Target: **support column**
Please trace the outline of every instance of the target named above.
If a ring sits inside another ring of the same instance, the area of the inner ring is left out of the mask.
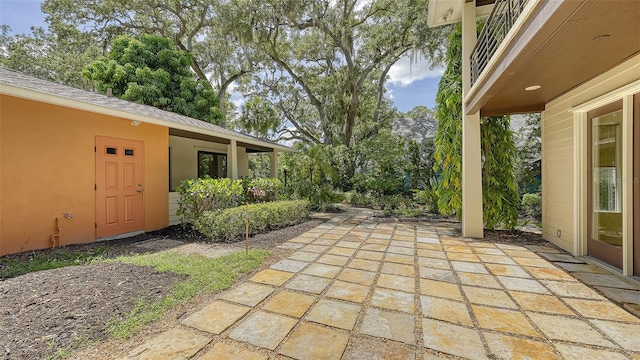
[[[481,145],[480,116],[479,112],[467,116],[465,102],[465,98],[471,87],[471,70],[470,57],[477,40],[476,11],[476,5],[474,1],[464,3],[462,22],[462,109],[463,113],[462,146],[462,229],[464,237],[483,238],[483,219],[481,157]]]
[[[233,180],[238,179],[238,159],[237,144],[236,140],[230,140],[230,144],[227,147],[227,177]]]
[[[270,163],[271,177],[273,178],[277,178],[278,176],[278,154],[276,149],[272,149],[274,150],[270,153]]]

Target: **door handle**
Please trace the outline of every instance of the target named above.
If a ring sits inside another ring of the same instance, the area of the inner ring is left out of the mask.
[[[138,189],[137,192],[142,193],[143,191],[143,189]]]

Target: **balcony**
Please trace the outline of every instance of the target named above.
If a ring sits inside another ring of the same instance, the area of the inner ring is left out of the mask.
[[[526,3],[530,0],[497,0],[490,15],[486,21],[471,55],[471,81],[473,85],[485,68],[487,64],[505,38],[517,19],[521,15]]]

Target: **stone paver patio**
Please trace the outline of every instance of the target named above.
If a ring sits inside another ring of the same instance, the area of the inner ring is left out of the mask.
[[[129,359],[432,359],[440,358],[505,359],[640,359],[640,319],[619,307],[583,282],[621,303],[631,312],[639,311],[640,293],[637,285],[626,282],[551,247],[497,244],[460,238],[455,223],[380,223],[368,221],[368,213],[364,211],[340,213],[331,220],[280,246],[295,252],[243,283],[220,295],[216,301],[183,319],[179,327],[157,335],[129,353]]]

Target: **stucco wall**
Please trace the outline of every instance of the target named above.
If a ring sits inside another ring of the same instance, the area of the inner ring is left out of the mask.
[[[168,185],[168,128],[146,124],[131,126],[131,121],[8,96],[0,95],[0,255],[28,250],[51,247],[50,237],[55,231],[55,217],[60,218],[60,245],[94,242],[95,238],[95,157],[94,148],[96,135],[143,141],[145,154],[144,163],[144,230],[149,231],[168,226]],[[63,219],[63,213],[72,213],[73,219]]]
[[[542,178],[543,200],[543,238],[569,251],[573,251],[574,235],[574,187],[576,180],[574,176],[574,163],[575,159],[573,114],[570,109],[640,79],[640,54],[609,71],[568,92],[546,104],[542,117]],[[559,229],[562,236],[556,236]]]

